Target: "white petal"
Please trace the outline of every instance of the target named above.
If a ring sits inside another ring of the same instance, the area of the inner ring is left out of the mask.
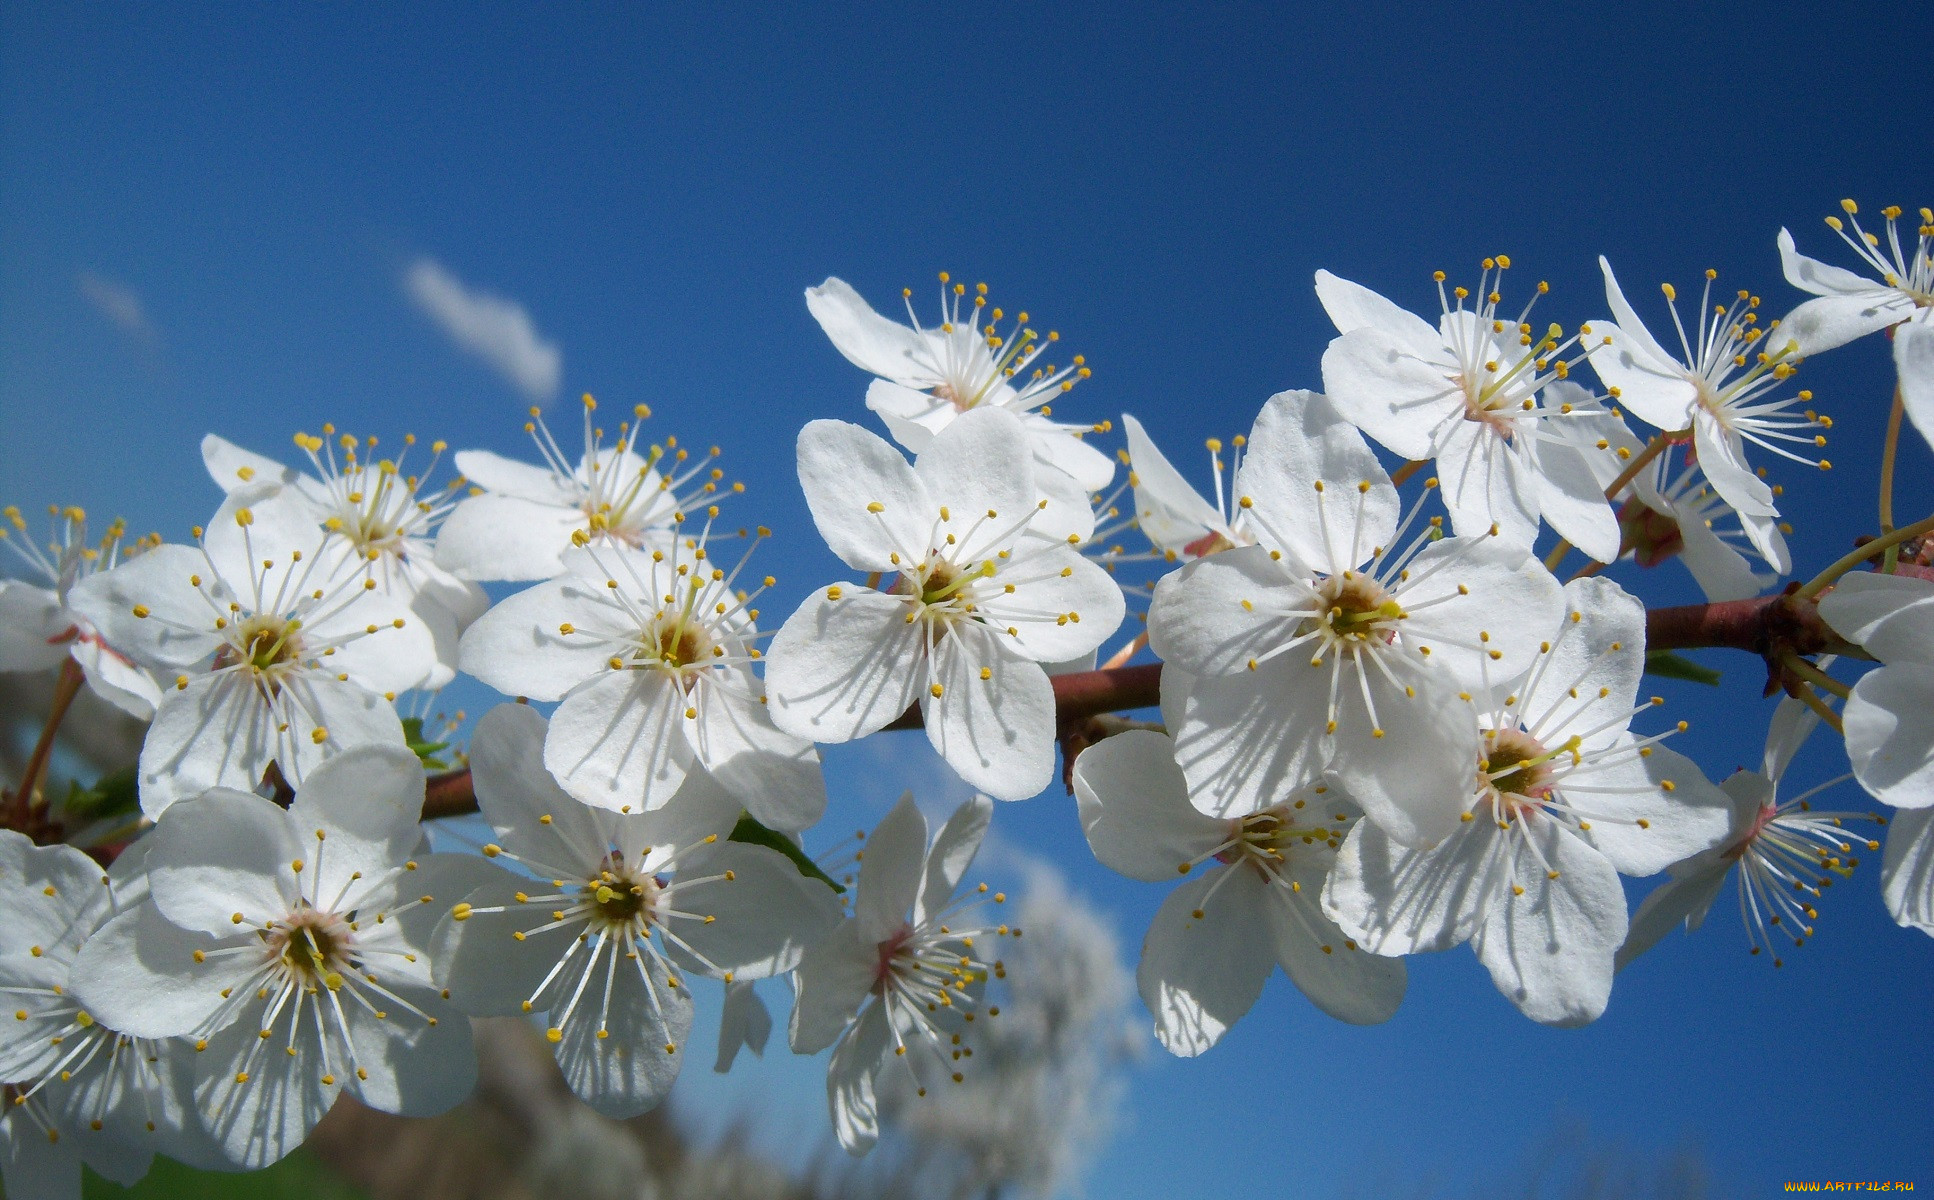
[[[1647,895],[1631,918],[1627,936],[1615,955],[1615,970],[1621,970],[1677,928],[1686,925],[1696,915],[1703,915],[1717,896],[1727,878],[1732,863],[1717,858],[1701,870],[1663,882]]]
[[[1238,504],[1252,504],[1250,516],[1262,544],[1285,553],[1291,561],[1332,575],[1367,563],[1376,548],[1387,546],[1399,519],[1401,505],[1396,489],[1357,429],[1324,397],[1308,391],[1287,391],[1272,397],[1258,415],[1234,486]]]
[[[1482,536],[1495,529],[1501,541],[1529,548],[1538,535],[1540,482],[1533,465],[1489,424],[1461,419],[1451,424],[1438,442],[1436,467],[1442,498],[1451,519],[1453,533]]]
[[[1804,302],[1768,331],[1765,344],[1769,352],[1788,345],[1794,357],[1806,357],[1836,348],[1910,318],[1915,311],[1913,302],[1892,288],[1870,287],[1865,290],[1844,296],[1825,296]]]
[[[1031,798],[1047,786],[1053,774],[1056,721],[1053,687],[1039,665],[1004,652],[1003,635],[975,622],[957,622],[936,642],[932,654],[932,677],[942,694],[920,696],[928,741],[966,783],[1004,801]]]
[[[514,460],[490,451],[464,450],[454,454],[455,468],[471,483],[490,493],[532,501],[548,505],[570,505],[575,494],[567,481],[548,468]]]
[[[364,592],[347,604],[304,629],[302,637],[311,647],[336,642],[334,653],[318,659],[330,676],[347,676],[349,681],[376,693],[395,693],[419,686],[437,665],[436,641],[430,627],[402,601],[379,592]]]
[[[935,434],[959,415],[959,411],[950,400],[885,379],[875,379],[868,387],[865,399],[868,409],[879,415],[896,442],[916,455],[930,446]]]
[[[824,590],[804,601],[780,630],[768,650],[765,683],[774,722],[783,731],[818,742],[843,742],[875,732],[905,713],[925,682],[923,628],[904,619],[910,610],[906,599],[847,585],[838,599],[830,599]]]
[[[727,984],[721,1010],[719,1048],[714,1070],[717,1074],[729,1072],[741,1047],[750,1048],[755,1055],[761,1055],[772,1030],[772,1018],[751,979]]]
[[[1431,663],[1472,690],[1517,676],[1534,661],[1543,632],[1556,628],[1565,610],[1562,586],[1527,549],[1493,537],[1443,539],[1425,548],[1407,565],[1408,581],[1396,586],[1396,596],[1406,610],[1418,610],[1407,620],[1402,637],[1407,645],[1431,647]]]
[[[1632,743],[1628,733],[1609,751],[1621,759],[1608,767],[1588,765],[1560,777],[1558,791],[1591,825],[1586,837],[1621,873],[1638,876],[1650,875],[1725,840],[1733,824],[1732,800],[1706,780],[1695,763],[1663,746],[1653,746],[1644,758],[1619,749]]]
[[[692,1002],[682,979],[679,988],[667,987],[665,970],[654,955],[642,954],[640,961],[649,969],[658,1004],[655,1008],[647,997],[636,965],[618,958],[614,984],[608,1038],[598,1038],[597,1008],[583,1009],[596,999],[589,993],[566,1026],[554,1051],[571,1090],[607,1118],[625,1119],[655,1107],[670,1089],[687,1054],[693,1016]],[[600,969],[596,986],[602,987],[603,973]]]
[[[1277,960],[1293,983],[1324,1013],[1341,1021],[1361,1025],[1382,1023],[1395,1014],[1406,989],[1406,970],[1400,959],[1377,955],[1350,943],[1342,930],[1319,910],[1317,897],[1324,884],[1321,870],[1294,871],[1303,890],[1294,893],[1285,885],[1270,887],[1265,911]]]
[[[1903,667],[1884,667],[1866,674],[1856,684],[1843,712],[1846,747],[1856,778],[1871,795],[1898,808],[1920,809],[1934,805],[1934,689],[1928,685],[1921,663]]]
[[[1147,617],[1151,649],[1160,657],[1195,675],[1222,676],[1247,672],[1249,663],[1295,636],[1305,618],[1294,613],[1314,606],[1311,590],[1261,546],[1235,548],[1200,559],[1158,581]]]
[[[1517,709],[1537,737],[1549,748],[1564,743],[1572,733],[1590,734],[1586,746],[1606,745],[1624,731],[1630,719],[1644,667],[1645,611],[1643,604],[1613,581],[1598,576],[1575,580],[1563,588],[1565,615],[1523,691]]]
[[[642,858],[646,870],[659,871],[681,850],[712,839],[727,839],[743,812],[738,801],[701,768],[695,765],[676,794],[662,807],[634,816],[605,816],[615,835],[607,839],[607,844],[615,843],[626,860],[636,862]]]
[[[247,450],[211,433],[204,436],[200,445],[204,465],[214,482],[226,492],[232,492],[253,484],[274,483],[286,486],[295,484],[300,477],[299,472],[277,461]]]
[[[1788,283],[1801,290],[1820,296],[1842,296],[1875,290],[1878,286],[1874,282],[1848,270],[1800,254],[1790,233],[1783,227],[1777,239],[1784,275]]]
[[[1934,446],[1934,328],[1923,321],[1905,323],[1895,330],[1893,351],[1905,413],[1926,442]]]
[[[69,652],[68,634],[75,624],[62,607],[53,590],[34,586],[18,580],[0,580],[0,671],[39,671],[58,666]]]
[[[1622,539],[1618,521],[1585,449],[1554,437],[1531,443],[1537,490],[1537,504],[1543,520],[1562,537],[1599,562],[1612,563],[1618,556]],[[1610,457],[1594,450],[1591,455]]]
[[[1911,576],[1858,571],[1845,574],[1819,602],[1820,615],[1838,634],[1861,646],[1883,662],[1934,664],[1934,582]]]
[[[1115,474],[1115,460],[1084,440],[1083,434],[1091,431],[1091,427],[1068,428],[1034,411],[1021,416],[1033,447],[1037,477],[1045,470],[1057,471],[1068,476],[1086,492],[1098,492],[1108,487]]]
[[[85,578],[69,592],[69,607],[89,621],[104,640],[137,660],[156,667],[190,667],[214,652],[220,643],[214,625],[217,613],[210,603],[226,603],[229,596],[199,553],[187,546],[165,545],[151,549],[109,571]],[[190,581],[199,576],[208,592],[206,600]],[[137,607],[149,615],[136,617]]]
[[[21,1112],[0,1123],[0,1171],[4,1171],[4,1182],[9,1194],[33,1200],[82,1200],[82,1163],[72,1138],[51,1141],[42,1130]]]
[[[935,836],[926,856],[919,893],[914,905],[913,920],[916,925],[924,924],[939,916],[948,906],[978,851],[989,826],[993,806],[988,797],[978,795],[958,806]]]
[[[161,688],[150,673],[107,646],[90,630],[83,630],[72,644],[71,654],[82,669],[89,687],[94,693],[137,720],[150,721],[162,697]]]
[[[924,342],[915,330],[880,316],[845,281],[832,277],[805,292],[808,310],[841,354],[861,369],[885,378],[923,388],[934,383],[924,365],[928,358]]]
[[[504,694],[553,701],[587,680],[611,674],[606,662],[611,652],[602,639],[584,634],[562,634],[561,625],[583,622],[587,629],[603,627],[612,617],[596,592],[602,586],[574,576],[548,581],[511,596],[489,610],[462,635],[459,664],[461,669]]]
[[[1331,342],[1322,359],[1324,391],[1339,413],[1394,453],[1411,460],[1431,457],[1433,432],[1440,422],[1461,414],[1463,397],[1437,360],[1424,358],[1381,331],[1365,328],[1344,334]]]
[[[657,670],[607,671],[567,696],[553,714],[545,746],[545,765],[569,794],[584,804],[614,812],[641,812],[664,806],[679,789],[696,760],[684,729],[687,698],[674,679]]]
[[[1601,255],[1598,260],[1605,281],[1606,297],[1613,316],[1613,322],[1591,322],[1592,340],[1587,343],[1587,348],[1597,345],[1600,333],[1610,333],[1614,339],[1613,345],[1625,346],[1626,356],[1636,358],[1642,367],[1650,370],[1668,372],[1676,370],[1677,359],[1657,341],[1627,300],[1607,259]],[[1683,424],[1661,428],[1683,429]]]
[[[1062,472],[1038,464],[1032,478],[1040,501],[1044,501],[1026,531],[1029,538],[1040,538],[1053,543],[1066,543],[1070,537],[1086,543],[1093,535],[1096,527],[1093,498],[1079,482]]]
[[[1127,609],[1121,587],[1107,571],[1069,548],[1061,545],[1027,555],[1024,562],[1003,569],[973,589],[976,602],[989,627],[1011,631],[1002,643],[1020,656],[1044,663],[1069,661],[1096,650],[1119,627]]]
[[[1131,878],[1152,882],[1171,880],[1188,870],[1186,866],[1214,850],[1229,836],[1230,823],[1200,813],[1189,800],[1186,781],[1174,758],[1172,741],[1163,734],[1137,730],[1110,737],[1079,754],[1073,775],[1081,823],[1093,853],[1105,866]]]
[[[1224,525],[1223,516],[1189,485],[1144,431],[1140,422],[1130,414],[1123,414],[1123,424],[1129,452],[1138,527],[1158,549],[1181,553],[1185,547]]]
[[[1339,851],[1322,893],[1325,913],[1368,950],[1386,956],[1444,950],[1472,938],[1499,887],[1502,849],[1495,820],[1474,818],[1429,849],[1412,849],[1395,842],[1374,822],[1359,821]]]
[[[77,960],[69,983],[76,997],[97,1020],[118,1031],[138,1037],[170,1037],[198,1032],[226,1003],[223,990],[247,985],[260,963],[247,954],[222,956],[214,951],[244,945],[254,937],[223,939],[185,930],[169,921],[151,902],[120,913],[91,935]],[[203,964],[193,961],[196,951],[205,955]]]
[[[1674,505],[1672,513],[1682,540],[1680,556],[1708,601],[1717,602],[1747,598],[1760,594],[1777,576],[1756,574],[1751,563],[1741,553],[1719,537],[1695,511]]]
[[[594,862],[608,849],[606,835],[597,811],[573,802],[542,764],[547,725],[543,717],[527,705],[503,704],[491,709],[478,723],[471,740],[470,765],[479,808],[503,844],[521,856],[559,870]]]
[[[883,942],[901,930],[917,897],[927,848],[927,826],[909,791],[905,793],[865,842],[853,911],[862,938],[869,943]]]
[[[1537,845],[1538,858],[1520,849],[1513,877],[1524,893],[1501,892],[1472,943],[1498,989],[1532,1019],[1549,1025],[1578,1026],[1597,1019],[1608,1002],[1614,969],[1613,956],[1628,931],[1624,895],[1616,870],[1603,856],[1550,820],[1527,824],[1523,836]]]
[[[1345,334],[1361,328],[1376,329],[1396,339],[1416,355],[1427,355],[1437,352],[1440,345],[1437,328],[1368,288],[1319,268],[1315,275],[1315,289],[1320,302],[1340,333]]]
[[[299,1055],[291,1058],[281,1053],[257,1053],[256,1067],[245,1084],[236,1082],[237,1069],[258,1038],[259,1022],[265,1002],[257,1002],[237,1020],[208,1039],[208,1048],[196,1060],[198,1106],[211,1135],[236,1167],[255,1171],[278,1161],[301,1145],[340,1095],[345,1067],[330,1086],[321,1083],[320,1057],[313,1022],[298,1047]]]
[[[1220,868],[1184,882],[1162,904],[1146,936],[1137,973],[1139,992],[1154,1021],[1155,1036],[1170,1052],[1182,1057],[1193,1057],[1211,1048],[1252,1006],[1276,963],[1272,932],[1263,911],[1267,886],[1256,873],[1240,868]]]
[[[0,959],[50,955],[68,961],[88,929],[102,921],[110,901],[109,878],[98,864],[73,847],[64,845],[36,846],[24,834],[0,830],[0,887],[7,896],[4,921],[0,921]]]
[[[546,998],[540,989],[554,966],[568,953],[583,953],[577,942],[582,926],[563,926],[536,932],[540,927],[553,924],[548,910],[539,905],[521,906],[514,895],[530,886],[529,881],[499,869],[497,881],[478,887],[462,898],[476,910],[461,922],[449,917],[450,904],[437,903],[443,913],[433,939],[437,978],[455,1006],[476,1017],[519,1016]],[[635,967],[626,963],[626,974],[635,976]]]
[[[893,1044],[892,1032],[883,1004],[872,1003],[841,1040],[829,1063],[827,1081],[829,1105],[836,1138],[847,1152],[858,1157],[871,1149],[878,1137],[878,1111],[875,1084]]]
[[[1904,810],[1893,815],[1887,835],[1881,878],[1883,897],[1889,911],[1900,925],[1934,934],[1934,809]]]
[[[1592,366],[1608,390],[1612,390],[1612,403],[1661,431],[1676,432],[1690,425],[1690,411],[1697,397],[1696,387],[1685,375],[1683,368],[1670,356],[1645,349],[1642,343],[1651,343],[1650,334],[1632,335],[1620,324],[1601,320],[1591,322],[1592,333],[1589,339]]]
[[[571,534],[588,523],[585,514],[574,506],[542,503],[516,496],[488,494],[466,498],[448,515],[438,529],[435,552],[435,564],[462,579],[477,581],[531,581],[551,578],[561,573],[560,554],[571,545]]]
[[[1700,466],[1720,496],[1743,515],[1773,515],[1776,511],[1769,486],[1755,474],[1746,460],[1742,438],[1721,426],[1710,411],[1702,407],[1694,412],[1693,424],[1695,445]]]
[[[685,733],[696,755],[722,787],[730,791],[759,822],[771,828],[797,832],[819,821],[826,807],[826,793],[819,755],[811,742],[778,730],[766,705],[759,702],[757,693],[764,687],[747,673],[700,680],[694,694],[700,716],[685,726]]]
[[[349,1085],[363,1102],[376,1110],[411,1117],[430,1117],[445,1112],[468,1099],[475,1087],[477,1063],[469,1019],[435,993],[419,989],[405,989],[397,993],[436,1022],[431,1025],[411,1014],[393,1012],[381,1020],[360,1005],[344,1007],[366,1080],[350,1079]]]
[[[676,887],[676,908],[716,920],[675,922],[672,929],[704,960],[692,969],[719,970],[745,978],[766,978],[795,968],[808,946],[825,936],[840,921],[842,911],[837,894],[823,882],[806,876],[785,856],[767,847],[724,841],[685,853],[679,864],[680,877],[710,880]]]
[[[169,919],[185,928],[228,937],[286,913],[298,893],[292,863],[309,855],[311,850],[296,835],[290,816],[266,798],[219,788],[173,806],[151,835],[156,843],[148,858],[153,901]]]
[[[797,436],[797,465],[802,487],[821,536],[837,556],[857,570],[894,571],[893,553],[916,562],[924,557],[940,501],[932,499],[913,468],[890,444],[857,425],[831,420],[810,421]]]
[[[859,921],[848,921],[808,948],[793,976],[795,1002],[790,1019],[789,1044],[796,1054],[813,1054],[832,1044],[846,1030],[875,982],[878,966],[878,943],[862,934]]]
[[[298,840],[309,849],[310,867],[321,872],[303,876],[310,898],[336,895],[344,888],[351,873],[359,872],[368,880],[398,869],[421,837],[420,820],[425,791],[424,772],[419,756],[403,746],[366,745],[344,749],[307,772],[287,816]],[[327,840],[314,840],[319,829],[327,831]]]
[[[934,506],[949,506],[954,521],[966,526],[984,518],[989,525],[1009,523],[1020,518],[1036,500],[1032,446],[1020,419],[1004,409],[983,406],[966,412],[949,424],[917,458],[913,468]],[[925,546],[913,545],[904,549],[922,550]],[[984,517],[991,509],[998,517]]]

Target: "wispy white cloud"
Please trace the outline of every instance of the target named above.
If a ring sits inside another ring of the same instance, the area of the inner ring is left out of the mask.
[[[149,318],[139,294],[126,284],[90,271],[82,271],[76,276],[79,293],[105,317],[130,337],[148,349],[159,348],[160,334]]]
[[[402,276],[403,289],[416,306],[461,348],[476,356],[534,402],[544,402],[557,394],[561,377],[561,353],[556,344],[542,337],[522,304],[469,286],[435,260],[422,256],[410,264]]]

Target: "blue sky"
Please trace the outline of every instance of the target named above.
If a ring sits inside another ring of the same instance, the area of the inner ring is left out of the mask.
[[[1812,253],[1843,262],[1820,219],[1850,194],[1866,207],[1934,203],[1894,10],[1867,5],[1658,5],[1616,10],[1240,6],[1018,10],[822,5],[792,13],[442,7],[12,6],[0,19],[0,500],[75,503],[178,538],[215,506],[194,448],[206,430],[272,453],[322,423],[522,453],[522,412],[554,346],[559,393],[655,408],[654,431],[725,448],[727,468],[749,486],[740,517],[779,532],[760,559],[781,581],[776,611],[839,571],[815,537],[791,470],[794,431],[813,416],[863,419],[864,378],[829,347],[806,313],[800,291],[835,273],[880,303],[949,269],[1054,328],[1096,368],[1063,415],[1136,414],[1193,474],[1202,437],[1242,432],[1271,392],[1319,383],[1328,327],[1309,282],[1323,266],[1429,311],[1431,269],[1472,274],[1481,255],[1510,253],[1520,287],[1551,281],[1541,313],[1568,326],[1604,313],[1595,255],[1608,254],[1637,298],[1665,278],[1690,288],[1706,267],[1786,308],[1773,237],[1786,224]],[[1697,937],[1672,939],[1621,978],[1607,1017],[1583,1031],[1547,1031],[1517,1016],[1465,950],[1412,962],[1410,998],[1388,1026],[1360,1031],[1323,1019],[1281,977],[1221,1047],[1194,1063],[1152,1058],[1134,1081],[1131,1123],[1088,1181],[1105,1196],[1257,1193],[1320,1197],[1500,1179],[1563,1120],[1649,1156],[1696,1144],[1726,1196],[1761,1196],[1788,1178],[1902,1178],[1932,1183],[1934,942],[1891,925],[1867,868],[1829,895],[1817,940],[1774,972],[1724,911]],[[1868,527],[1889,376],[1884,343],[1869,341],[1818,359],[1809,382],[1837,423],[1831,474],[1783,470],[1801,569],[1825,563]],[[404,289],[405,273],[425,258],[465,285],[516,302],[533,327],[520,384],[455,344]],[[1087,857],[1069,802],[1053,793],[999,811],[998,836],[1055,862],[1114,914],[1132,948],[1163,891],[1112,878]],[[1765,718],[1755,661],[1713,655],[1727,688],[1661,687],[1695,729],[1677,744],[1716,777],[1756,761]],[[857,781],[853,751],[833,757],[836,825],[870,822],[900,785],[948,791],[913,735]],[[742,1082],[689,1088],[696,1112],[779,1094],[815,1130],[813,1065],[773,1063]],[[1899,509],[1910,518],[1934,503],[1926,446],[1904,455]],[[1694,599],[1680,568],[1642,579],[1651,603]],[[1797,770],[1815,780],[1845,769],[1824,737]]]

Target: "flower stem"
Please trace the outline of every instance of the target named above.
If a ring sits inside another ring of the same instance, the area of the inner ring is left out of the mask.
[[[1790,651],[1781,654],[1780,661],[1783,667],[1810,683],[1844,700],[1852,694],[1849,687],[1818,668],[1816,664]]]
[[[1413,476],[1426,465],[1426,460],[1409,460],[1390,475],[1393,486],[1399,486]]]
[[[1688,431],[1682,430],[1675,433],[1661,432],[1655,435],[1642,451],[1632,459],[1605,490],[1606,500],[1615,500],[1619,492],[1627,485],[1676,438],[1684,436]]]
[[[1829,566],[1802,586],[1795,595],[1810,600],[1855,567],[1908,540],[1934,530],[1934,514],[1903,528],[1884,533],[1881,537],[1865,543]]]
[[[63,659],[48,718],[27,762],[8,810],[6,823],[8,827],[23,830],[28,826],[35,785],[51,754],[57,731],[73,701],[84,683],[85,677],[78,663],[71,656]]]
[[[1821,719],[1837,732],[1844,736],[1844,729],[1840,714],[1836,712],[1813,692],[1812,688],[1803,684],[1796,693],[1796,697],[1819,715]]]
[[[1879,527],[1882,534],[1892,532],[1894,479],[1899,439],[1904,415],[1904,399],[1901,386],[1897,380],[1885,435],[1879,481]],[[1882,571],[1892,572],[1898,560],[1898,547],[1888,547],[1883,562]]]

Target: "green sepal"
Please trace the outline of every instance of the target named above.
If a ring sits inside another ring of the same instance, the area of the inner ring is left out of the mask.
[[[1721,679],[1720,672],[1697,663],[1675,652],[1664,650],[1651,650],[1646,653],[1645,674],[1702,684],[1708,686],[1718,686]]]
[[[726,840],[771,848],[786,856],[804,876],[821,881],[838,893],[844,893],[847,889],[823,871],[788,837],[763,825],[748,814],[743,814]]]

